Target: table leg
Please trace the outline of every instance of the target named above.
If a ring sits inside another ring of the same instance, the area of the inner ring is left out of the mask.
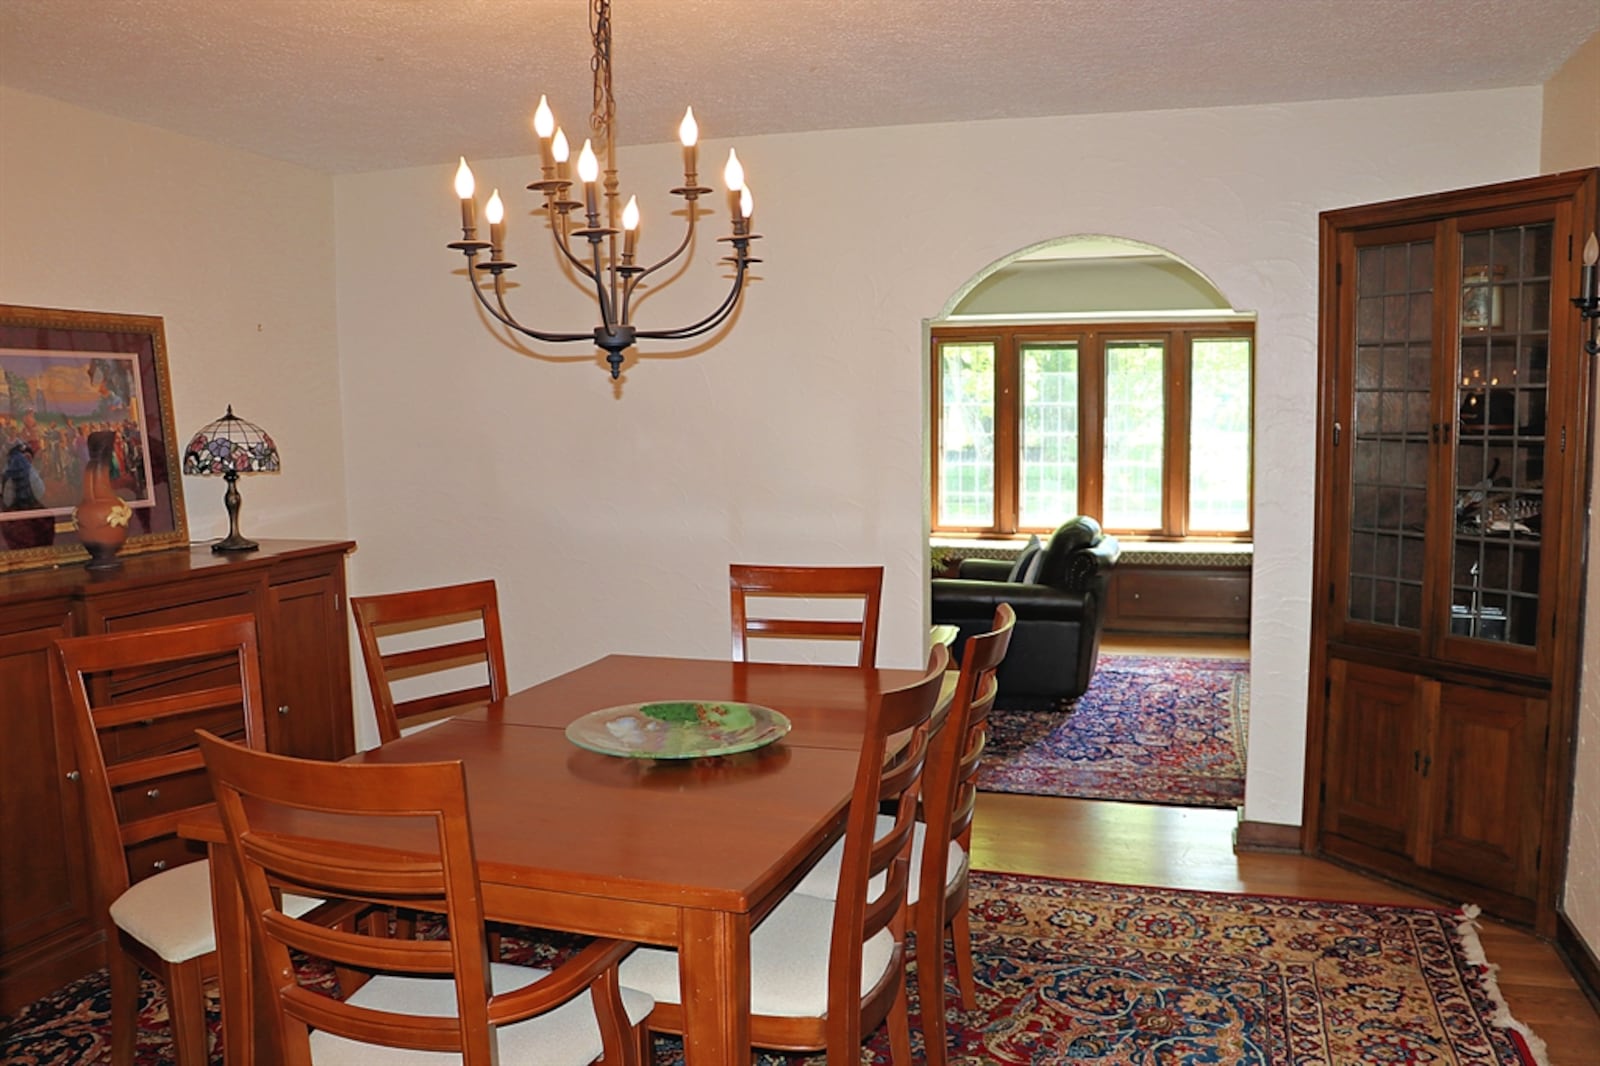
[[[731,1066],[752,1061],[750,1023],[750,926],[749,915],[687,908],[681,919],[682,940],[679,949],[685,1052],[688,1066]]]

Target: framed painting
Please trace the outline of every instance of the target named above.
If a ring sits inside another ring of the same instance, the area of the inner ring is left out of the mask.
[[[122,554],[174,547],[189,543],[180,475],[182,446],[175,433],[162,318],[154,316],[124,315],[0,304],[0,520],[0,571],[83,562],[90,557],[79,538],[73,516],[82,494],[91,433],[109,462],[112,487],[133,512]]]

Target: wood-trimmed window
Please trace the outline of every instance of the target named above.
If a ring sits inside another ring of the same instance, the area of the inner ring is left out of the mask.
[[[942,532],[1007,534],[1050,530],[1075,513],[1095,516],[1109,532],[1163,539],[1203,536],[1247,540],[1251,531],[1251,444],[1254,325],[1248,322],[1074,323],[1066,325],[936,327],[932,333],[932,469],[933,529]]]

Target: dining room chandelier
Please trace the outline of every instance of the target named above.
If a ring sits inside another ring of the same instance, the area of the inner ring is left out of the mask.
[[[575,163],[583,199],[573,199],[569,168],[570,144],[542,95],[532,123],[540,144],[542,177],[527,188],[543,196],[546,220],[560,258],[591,284],[599,307],[600,324],[591,331],[571,332],[534,328],[519,321],[507,305],[505,275],[518,265],[504,258],[505,207],[496,188],[483,207],[490,239],[478,240],[474,177],[463,156],[456,174],[455,189],[461,201],[462,239],[447,245],[466,255],[468,283],[487,312],[510,329],[544,343],[592,342],[606,353],[612,379],[619,378],[625,352],[640,339],[681,340],[704,334],[723,324],[738,306],[750,266],[761,261],[750,256],[753,198],[735,150],[731,150],[724,171],[732,220],[731,234],[717,239],[731,245],[730,255],[720,260],[733,266],[732,286],[718,307],[699,320],[674,328],[639,329],[632,323],[633,299],[642,281],[676,261],[694,244],[699,199],[715,190],[700,185],[697,172],[698,128],[691,108],[687,108],[678,132],[683,149],[684,183],[669,191],[685,201],[686,228],[677,247],[659,261],[645,266],[636,261],[641,215],[634,195],[620,208],[615,145],[615,103],[612,91],[610,0],[591,0],[593,99],[590,132]],[[594,142],[599,140],[604,154],[603,182]],[[490,275],[491,286],[480,284],[482,274]],[[577,211],[583,224],[574,225]]]

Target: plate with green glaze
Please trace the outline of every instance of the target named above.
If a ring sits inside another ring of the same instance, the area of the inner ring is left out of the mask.
[[[754,704],[713,700],[678,700],[629,704],[592,711],[566,726],[566,736],[579,747],[602,754],[646,759],[688,759],[732,754],[756,749],[779,740],[790,731],[791,722],[778,711]]]

